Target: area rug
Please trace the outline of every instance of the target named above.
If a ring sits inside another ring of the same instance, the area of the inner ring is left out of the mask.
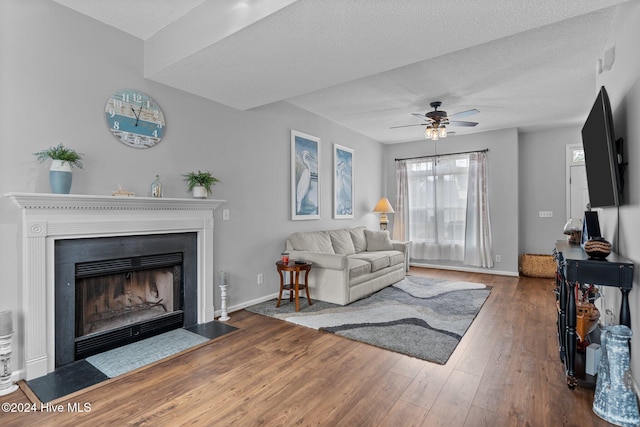
[[[483,284],[413,276],[408,275],[405,279],[366,298],[344,306],[318,301],[309,306],[305,298],[300,299],[300,311],[295,313],[295,304],[284,300],[279,309],[274,300],[247,307],[248,311],[315,329],[332,333],[421,359],[442,364],[446,363],[491,292],[491,288]]]

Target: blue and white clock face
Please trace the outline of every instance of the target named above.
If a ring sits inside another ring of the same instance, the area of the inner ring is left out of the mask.
[[[164,116],[158,104],[150,97],[144,93],[136,90],[121,90],[112,95],[107,102],[105,109],[106,118],[109,129],[113,136],[126,145],[135,148],[151,148],[163,139],[166,126]]]

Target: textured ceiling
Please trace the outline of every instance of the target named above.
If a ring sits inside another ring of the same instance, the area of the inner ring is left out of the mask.
[[[53,0],[145,40],[145,77],[243,111],[284,100],[387,144],[421,139],[422,126],[394,129],[389,127],[420,122],[411,112],[427,112],[431,101],[443,101],[442,108],[450,113],[475,108],[481,112],[467,119],[481,123],[476,128],[455,128],[456,135],[506,128],[538,129],[583,122],[596,94],[596,63],[609,46],[616,5],[623,0],[559,1],[464,0],[452,2],[419,0]]]

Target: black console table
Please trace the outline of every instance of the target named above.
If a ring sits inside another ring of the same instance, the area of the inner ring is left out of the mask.
[[[630,327],[630,312],[628,299],[633,283],[634,263],[612,252],[606,259],[594,259],[589,257],[580,245],[558,239],[554,253],[558,267],[556,280],[559,293],[558,334],[560,357],[565,366],[568,387],[572,389],[578,384],[574,368],[577,343],[576,326],[576,289],[579,284],[589,284],[603,286],[617,287],[621,290],[622,296],[620,311],[620,323]]]

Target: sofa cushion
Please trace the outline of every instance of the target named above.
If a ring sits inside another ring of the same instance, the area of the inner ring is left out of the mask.
[[[403,264],[405,261],[405,254],[402,252],[396,250],[392,250],[390,251],[379,251],[376,253],[388,255],[389,259],[389,266],[393,266],[397,264]]]
[[[378,231],[364,230],[365,235],[367,244],[367,251],[379,251],[392,250],[393,248],[389,235],[387,231]]]
[[[334,230],[329,231],[329,235],[331,240],[334,251],[337,254],[348,255],[356,253],[354,245],[350,234],[348,230],[344,229]]]
[[[289,236],[289,240],[295,250],[304,251],[317,252],[322,253],[335,254],[331,243],[331,239],[327,231],[318,231],[316,232],[297,232],[293,233]]]
[[[374,272],[380,270],[389,266],[390,262],[388,254],[384,252],[367,252],[369,251],[356,254],[349,257],[351,259],[357,259],[366,261],[371,264],[371,272]]]
[[[389,255],[390,265],[403,264],[405,263],[405,254],[401,252],[399,252],[393,251],[395,252]]]
[[[371,263],[365,260],[354,258],[349,257],[348,259],[349,271],[349,275],[350,279],[351,279],[367,274],[371,272]]]
[[[367,243],[364,231],[366,228],[365,226],[362,226],[349,229],[350,234],[354,245],[355,253],[359,253],[367,250]]]

